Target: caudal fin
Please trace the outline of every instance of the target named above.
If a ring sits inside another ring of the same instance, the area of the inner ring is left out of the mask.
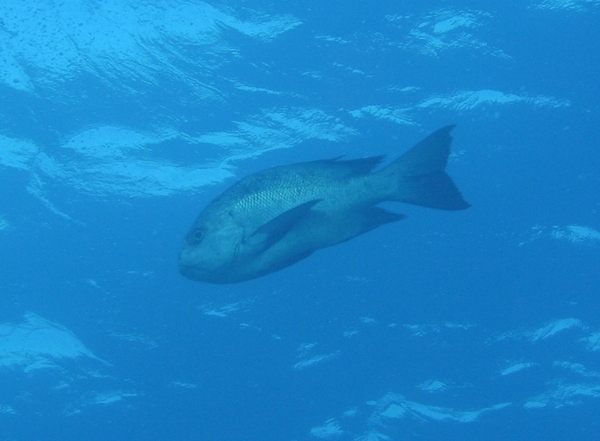
[[[380,172],[386,179],[390,179],[393,186],[391,198],[398,201],[433,208],[447,210],[459,210],[468,208],[470,204],[465,201],[457,187],[445,170],[450,152],[451,139],[450,132],[455,125],[449,125],[437,130],[421,141],[390,165]]]

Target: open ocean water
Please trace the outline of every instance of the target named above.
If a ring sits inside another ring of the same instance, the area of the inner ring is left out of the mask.
[[[103,440],[345,441],[474,440],[598,440],[600,432],[600,0],[384,1],[269,1],[5,0],[0,5],[0,441]],[[187,280],[178,273],[177,260],[182,239],[202,207],[239,178],[271,166],[341,156],[359,158],[382,154],[394,159],[433,130],[457,123],[448,171],[473,207],[457,213],[386,202],[385,207],[409,218],[319,252],[289,268],[249,282],[218,286]]]

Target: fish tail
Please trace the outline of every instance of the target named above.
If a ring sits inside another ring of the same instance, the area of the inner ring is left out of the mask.
[[[421,141],[384,169],[380,173],[391,185],[391,192],[389,199],[421,206],[445,210],[461,210],[471,206],[463,198],[455,183],[445,171],[449,156],[452,139],[450,132],[455,125],[448,125],[434,132]]]

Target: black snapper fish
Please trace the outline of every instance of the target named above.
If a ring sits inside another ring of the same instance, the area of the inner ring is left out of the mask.
[[[383,156],[349,160],[332,159],[298,163],[271,168],[253,174],[240,180],[209,203],[199,215],[184,240],[179,259],[179,270],[184,276],[197,281],[222,284],[241,282],[263,276],[291,265],[307,257],[317,250],[345,241],[385,224],[403,219],[404,215],[388,211],[376,205],[384,201],[395,201],[444,210],[461,210],[470,207],[445,171],[452,141],[450,132],[454,126],[449,125],[432,133],[390,164],[380,170],[373,171],[382,162]]]

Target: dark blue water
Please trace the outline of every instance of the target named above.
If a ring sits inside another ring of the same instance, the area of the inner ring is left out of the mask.
[[[59,440],[416,440],[597,439],[600,404],[600,218],[599,129],[600,3],[596,1],[539,0],[518,2],[305,2],[293,4],[262,2],[62,2],[34,1],[0,6],[0,349],[0,441]],[[456,213],[399,204],[384,205],[409,217],[318,253],[287,269],[253,281],[223,287],[189,281],[177,273],[180,242],[202,207],[237,179],[270,166],[343,155],[351,159],[387,153],[393,159],[436,128],[457,123],[448,171],[473,207]]]

